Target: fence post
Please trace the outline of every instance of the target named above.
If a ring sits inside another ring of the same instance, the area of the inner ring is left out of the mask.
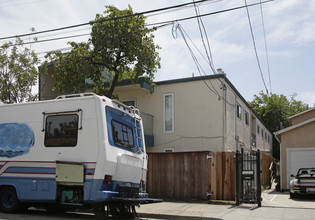
[[[257,150],[256,163],[257,161],[257,199],[258,207],[261,207],[261,176],[260,161],[260,150]]]
[[[239,175],[239,152],[240,151],[236,150],[236,173],[235,171],[236,175],[236,205],[239,206],[240,204],[239,193],[240,195],[239,188],[240,188],[239,179],[240,178]]]

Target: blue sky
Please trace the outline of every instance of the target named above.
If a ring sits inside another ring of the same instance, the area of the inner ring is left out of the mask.
[[[262,5],[264,19],[262,24],[261,6],[248,7],[259,60],[267,89],[275,94],[283,94],[289,97],[295,93],[297,94],[296,99],[301,100],[313,107],[315,102],[315,76],[314,72],[315,62],[314,56],[315,46],[315,1],[287,0],[276,0]],[[73,25],[87,22],[95,18],[96,13],[103,13],[105,5],[114,5],[122,10],[130,4],[136,13],[184,3],[190,1],[168,0],[151,1],[139,0],[105,0],[40,0],[0,0],[0,13],[1,37],[30,33],[30,26],[39,31]],[[222,68],[230,80],[247,101],[251,101],[253,97],[265,88],[258,66],[253,45],[246,9],[242,9],[208,16],[202,18],[209,41],[215,69]],[[159,52],[161,57],[161,68],[155,75],[155,81],[175,79],[200,75],[183,38],[177,30],[177,38],[173,38],[172,29],[173,25],[158,29],[155,33],[155,42],[162,48]],[[213,74],[209,66],[201,55],[194,47],[192,43],[205,55],[199,30],[197,20],[193,19],[179,22],[191,40],[189,43],[202,67],[205,74]],[[245,5],[245,0],[210,0],[198,5],[199,12],[203,14]],[[151,23],[178,19],[195,15],[195,7],[186,7],[180,10],[173,10],[167,13],[158,13],[147,18],[147,24]],[[69,47],[66,43],[70,39],[34,44],[31,46],[42,58],[47,51]],[[37,36],[39,40],[85,33],[90,33],[90,28],[87,26],[60,32],[43,34]],[[270,78],[268,72],[265,43],[266,38],[269,62]],[[78,41],[86,41],[88,37],[72,38],[71,40]],[[248,4],[257,3],[261,0],[247,0]],[[264,39],[263,23],[265,28],[265,37]],[[23,40],[28,41],[28,37]]]

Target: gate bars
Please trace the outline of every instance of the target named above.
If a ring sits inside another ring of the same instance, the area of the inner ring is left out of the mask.
[[[236,205],[240,205],[242,203],[254,203],[258,204],[258,207],[261,207],[261,181],[260,158],[260,151],[258,150],[255,152],[245,153],[242,147],[241,152],[237,151],[236,154]]]

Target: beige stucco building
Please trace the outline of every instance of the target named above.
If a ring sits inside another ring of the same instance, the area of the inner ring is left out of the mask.
[[[281,189],[285,190],[289,189],[289,182],[291,178],[291,174],[295,174],[299,168],[308,167],[315,167],[315,126],[315,108],[313,108],[298,114],[290,117],[289,119],[291,126],[277,132],[275,132],[275,136],[280,143],[280,155],[281,163],[280,167],[281,177]]]
[[[271,152],[272,140],[272,135],[266,128],[256,114],[223,73],[209,76],[195,77],[157,82],[152,93],[143,86],[139,86],[139,84],[118,86],[115,91],[123,102],[134,104],[139,110],[152,116],[152,133],[155,140],[147,148],[150,152],[185,151],[235,151],[241,148]]]
[[[235,151],[243,148],[246,150],[259,150],[271,153],[272,139],[272,135],[265,127],[262,122],[246,101],[227,78],[225,74],[217,74],[208,76],[196,77],[156,82],[153,91],[145,78],[141,78],[138,83],[132,84],[128,80],[120,83],[115,89],[114,93],[118,95],[121,101],[128,105],[133,105],[141,111],[141,115],[143,119],[147,150],[153,152],[163,152],[206,151]],[[48,99],[53,95],[49,90],[52,84],[48,82],[46,78],[41,78],[42,84],[46,83],[46,88],[40,88],[41,94],[41,98]]]

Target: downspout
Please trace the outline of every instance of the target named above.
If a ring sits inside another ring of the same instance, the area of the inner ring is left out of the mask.
[[[227,98],[226,91],[226,86],[223,82],[222,84],[223,96],[223,146],[224,152],[227,152],[227,146],[226,137],[227,139],[226,130],[226,126],[227,120],[226,122],[227,115],[226,117],[227,113],[227,109],[226,107],[227,103],[226,96]]]
[[[239,136],[237,134],[237,118],[236,114],[237,110],[237,100],[236,102],[237,97],[235,93],[234,94],[235,101],[234,99],[235,103],[234,104],[234,110],[235,126],[235,139],[236,147],[236,151],[240,149],[238,149]]]

